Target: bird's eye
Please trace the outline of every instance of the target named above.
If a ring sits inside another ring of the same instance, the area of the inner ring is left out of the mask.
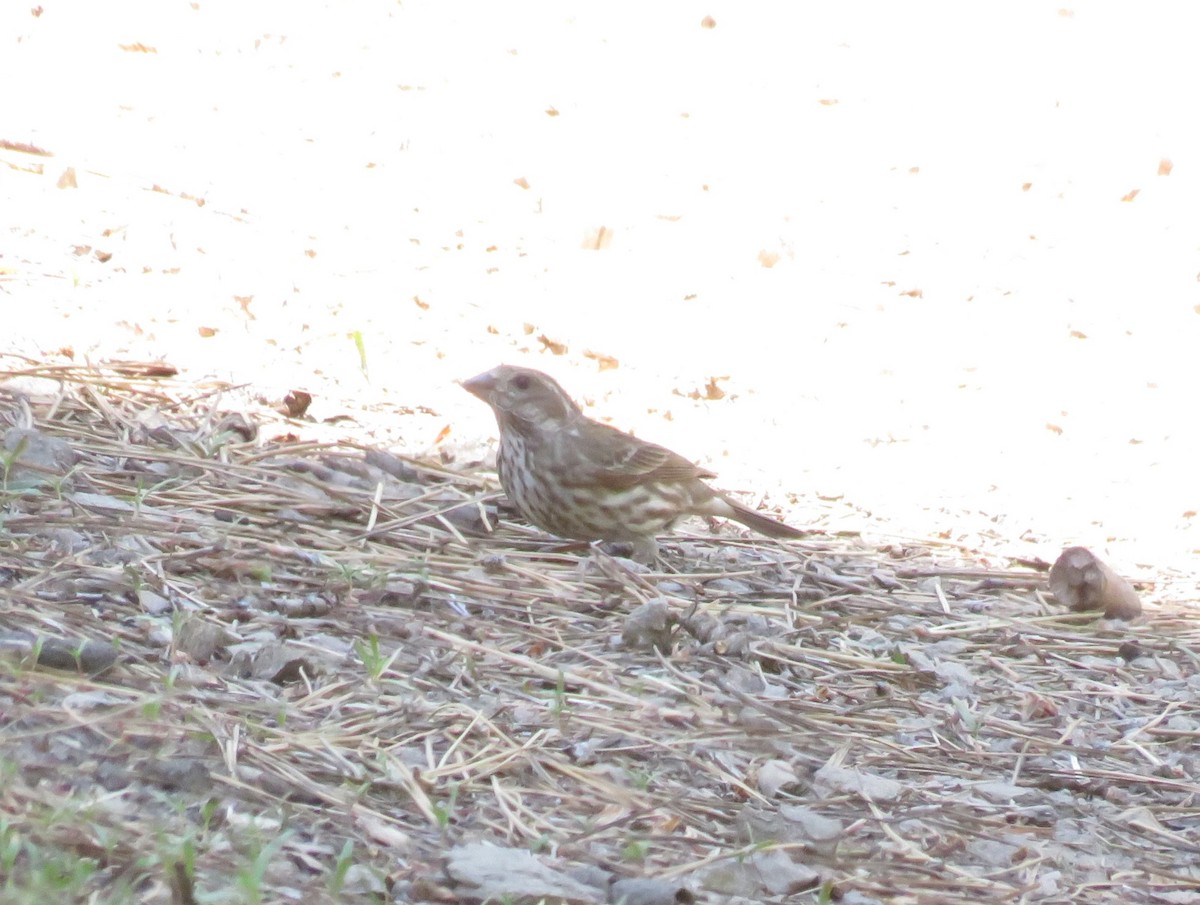
[[[514,377],[513,382],[514,385],[518,390],[523,391],[527,390],[530,386],[531,380],[527,375],[521,374]]]

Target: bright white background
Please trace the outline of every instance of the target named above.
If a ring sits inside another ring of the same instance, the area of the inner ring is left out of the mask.
[[[1,290],[11,313],[5,346],[25,354],[164,357],[195,375],[252,382],[267,398],[298,386],[316,393],[315,416],[352,413],[377,441],[414,455],[454,449],[461,463],[484,452],[495,428],[487,411],[453,384],[502,360],[545,368],[603,418],[712,466],[726,489],[764,492],[796,523],[947,538],[1050,559],[1068,542],[1089,545],[1131,571],[1196,572],[1198,333],[1200,329],[1200,80],[1196,15],[1187,4],[919,3],[401,3],[43,2],[37,17],[22,3],[0,9],[0,140],[36,144],[53,158],[0,151]],[[727,395],[716,402],[688,399],[714,376]],[[369,375],[362,374],[351,332],[363,333]],[[601,372],[587,351],[617,358],[621,367]],[[54,187],[67,166],[76,169],[78,189]],[[540,335],[568,348],[562,356],[544,350]],[[587,249],[604,226],[608,247]]]

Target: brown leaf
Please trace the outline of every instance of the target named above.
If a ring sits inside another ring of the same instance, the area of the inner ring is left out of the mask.
[[[205,621],[197,616],[183,621],[175,641],[176,648],[189,656],[193,662],[203,664],[209,661],[219,650],[223,650],[241,639],[220,624]]]
[[[249,676],[281,685],[300,681],[303,676],[312,677],[319,672],[319,663],[314,657],[310,656],[286,643],[272,642],[263,645],[249,660]]]
[[[1050,570],[1049,585],[1051,592],[1059,602],[1075,611],[1103,610],[1106,618],[1131,619],[1141,614],[1142,608],[1139,597],[1133,587],[1090,551],[1082,547],[1070,547],[1065,549]]]
[[[665,654],[670,653],[674,620],[667,604],[664,600],[657,598],[642,604],[627,616],[621,632],[622,642],[628,648],[653,648]]]
[[[564,355],[568,350],[568,346],[564,343],[550,339],[546,334],[540,334],[537,340],[549,351],[556,355]]]
[[[583,353],[584,357],[591,359],[597,362],[600,371],[615,369],[619,367],[619,360],[612,356],[586,349]]]
[[[294,418],[299,418],[304,416],[308,410],[312,402],[312,395],[305,391],[301,390],[294,390],[286,394],[283,400],[288,416]]]

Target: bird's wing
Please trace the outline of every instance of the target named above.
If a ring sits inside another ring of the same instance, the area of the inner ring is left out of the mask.
[[[661,482],[685,482],[700,478],[710,478],[716,476],[666,448],[633,437],[607,425],[592,421],[582,433],[581,445],[591,478],[603,486],[613,489],[623,489],[644,483]]]

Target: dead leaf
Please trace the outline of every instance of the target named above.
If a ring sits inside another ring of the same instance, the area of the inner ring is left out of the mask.
[[[31,429],[12,427],[5,432],[3,445],[6,455],[3,465],[3,475],[5,486],[8,491],[31,489],[52,482],[68,478],[80,457],[67,441]]]
[[[1167,830],[1147,806],[1137,806],[1129,809],[1117,816],[1116,820],[1138,829],[1162,835],[1169,835]]]
[[[546,334],[540,334],[537,340],[542,344],[544,348],[556,355],[564,355],[568,350],[567,344],[550,339]]]
[[[601,372],[618,368],[619,366],[619,360],[612,356],[589,350],[583,350],[584,357],[596,361]]]
[[[798,785],[799,780],[793,768],[788,762],[776,759],[768,761],[759,768],[757,778],[757,785],[760,792],[768,798],[776,797],[781,790]]]
[[[670,609],[665,600],[658,598],[646,602],[634,610],[626,617],[621,634],[623,644],[630,648],[653,648],[665,654],[670,652],[672,640],[672,630],[674,622]]]
[[[1103,610],[1105,618],[1133,619],[1142,613],[1141,601],[1133,587],[1090,551],[1083,547],[1071,547],[1065,549],[1050,570],[1049,585],[1051,592],[1060,603],[1075,611]]]
[[[1005,804],[1018,799],[1027,797],[1037,791],[1032,788],[1019,786],[1001,781],[988,781],[973,784],[969,787],[975,792],[990,801]]]
[[[687,888],[673,882],[651,878],[627,878],[617,880],[607,887],[609,891],[608,901],[625,905],[692,905],[696,899]]]
[[[355,822],[366,834],[370,838],[381,845],[397,854],[411,850],[413,844],[411,836],[398,827],[379,819],[367,812],[358,812],[355,816]]]
[[[896,799],[903,790],[903,786],[895,780],[872,774],[827,763],[818,770],[814,777],[814,785],[829,792],[858,794],[871,801],[884,802]]]
[[[556,901],[573,905],[600,905],[608,900],[604,891],[577,881],[564,872],[557,871],[545,865],[529,851],[495,846],[481,842],[455,847],[450,851],[445,868],[446,873],[460,888],[460,898],[469,897],[487,901]]]
[[[314,677],[320,672],[320,666],[315,657],[284,642],[272,642],[264,645],[251,658],[249,666],[249,677],[261,679],[280,685],[301,681],[303,676]]]
[[[814,887],[821,879],[813,869],[794,861],[788,850],[776,849],[756,852],[740,861],[720,863],[704,874],[703,883],[706,889],[729,896],[740,896],[748,900],[761,901],[764,893],[774,896],[794,896]]]
[[[814,843],[833,843],[840,839],[844,831],[843,822],[826,816],[810,808],[797,805],[782,805],[779,810],[780,815],[788,821],[790,836],[798,835],[805,839]]]
[[[294,418],[301,418],[306,414],[313,400],[312,394],[302,390],[293,390],[286,394],[283,400],[286,411],[289,417]]]
[[[239,641],[238,637],[221,624],[205,621],[198,617],[192,617],[183,622],[175,639],[175,645],[177,649],[187,654],[192,661],[199,664],[205,664],[218,652]]]
[[[170,611],[172,606],[168,599],[150,590],[144,588],[137,591],[138,601],[143,610],[150,615],[162,615]]]

